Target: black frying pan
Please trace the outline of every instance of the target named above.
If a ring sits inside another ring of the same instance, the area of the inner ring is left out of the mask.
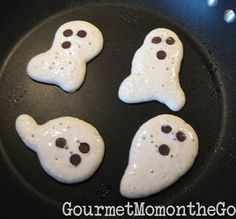
[[[46,0],[36,1],[24,0],[26,1],[1,1],[1,32],[0,49],[1,67],[0,90],[0,138],[1,142],[0,173],[0,212],[1,218],[62,218],[61,206],[64,201],[70,201],[75,204],[86,205],[125,205],[128,200],[119,195],[119,183],[127,164],[131,141],[139,126],[149,119],[159,114],[168,113],[177,115],[189,122],[195,128],[200,140],[200,151],[195,163],[191,170],[176,183],[158,194],[139,200],[154,205],[179,205],[198,201],[206,205],[215,204],[219,201],[224,201],[229,204],[235,204],[236,164],[235,112],[236,100],[236,70],[235,66],[236,48],[236,24],[226,24],[223,19],[224,10],[229,8],[236,9],[235,1],[223,0],[214,8],[209,8],[204,0],[197,0],[101,1],[74,1],[64,0],[50,1]],[[54,180],[43,171],[35,154],[25,147],[16,132],[14,126],[16,117],[23,113],[28,113],[41,123],[60,116],[69,115],[78,117],[93,124],[103,136],[106,146],[105,156],[101,166],[93,177],[83,183],[72,185],[64,185]],[[176,32],[183,42],[185,54],[181,69],[180,78],[187,100],[185,107],[178,113],[171,112],[166,106],[157,102],[129,105],[119,101],[117,94],[120,83],[129,74],[134,53],[140,46],[147,33],[156,27],[166,27]],[[32,81],[26,74],[26,65],[30,58],[39,53],[45,51],[50,47],[55,32],[59,26],[65,22],[78,19],[86,20],[96,25],[103,32],[105,44],[101,54],[88,64],[86,81],[77,92],[70,94],[63,92],[60,88]]]

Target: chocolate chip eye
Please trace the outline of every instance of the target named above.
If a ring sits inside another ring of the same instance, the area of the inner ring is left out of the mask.
[[[186,140],[186,136],[185,133],[181,132],[183,131],[179,131],[176,133],[176,137],[178,141],[182,142]]]
[[[171,132],[172,130],[172,128],[168,125],[163,125],[161,128],[161,130],[162,132],[167,134]]]
[[[158,150],[161,155],[166,156],[168,155],[170,150],[168,146],[165,144],[163,144],[159,146]]]
[[[71,44],[69,41],[66,41],[62,43],[62,48],[66,49],[69,48],[70,48]]]
[[[88,153],[90,149],[90,148],[89,144],[85,143],[80,143],[79,149],[81,153]]]
[[[64,148],[66,145],[66,139],[64,138],[57,138],[55,142],[55,145],[60,148]]]
[[[157,36],[152,38],[152,43],[157,44],[158,44],[163,40],[159,37]]]
[[[81,37],[82,38],[86,37],[87,36],[87,32],[83,30],[81,30],[77,32],[77,36]]]
[[[79,154],[74,154],[70,156],[70,161],[72,165],[76,166],[81,162],[81,158]]]
[[[63,34],[65,37],[69,37],[69,36],[73,35],[73,31],[70,29],[68,29],[64,31]]]
[[[162,50],[158,51],[156,55],[158,59],[162,60],[166,58],[166,52]]]
[[[175,39],[171,37],[169,37],[166,39],[166,43],[169,45],[173,45],[175,43]]]

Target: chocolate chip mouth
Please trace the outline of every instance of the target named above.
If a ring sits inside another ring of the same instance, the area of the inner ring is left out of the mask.
[[[158,150],[161,155],[166,156],[168,155],[170,150],[168,146],[165,144],[163,144],[159,146]]]
[[[161,60],[165,59],[167,54],[166,53],[165,51],[161,50],[156,53],[157,58]]]
[[[79,154],[74,154],[70,156],[70,161],[72,165],[76,166],[81,162],[81,158]]]
[[[63,42],[61,46],[62,46],[62,48],[66,49],[71,47],[71,43],[68,41],[64,41],[66,42]]]

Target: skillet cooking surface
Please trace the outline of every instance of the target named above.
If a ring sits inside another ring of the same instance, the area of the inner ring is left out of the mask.
[[[217,14],[215,19],[219,19],[219,27],[214,27],[210,30],[203,26],[202,22],[197,23],[197,18],[190,17],[188,21],[184,20],[183,9],[194,10],[193,6],[183,4],[190,1],[180,1],[176,3],[172,1],[149,1],[145,5],[145,1],[111,1],[75,3],[75,1],[59,1],[47,9],[47,1],[42,1],[42,13],[37,12],[37,3],[31,3],[32,11],[26,12],[26,9],[12,9],[12,11],[22,10],[23,16],[16,14],[16,18],[24,20],[28,12],[31,17],[34,10],[36,17],[22,25],[22,30],[17,26],[23,37],[19,40],[12,37],[2,37],[7,43],[1,46],[1,51],[6,48],[9,54],[6,59],[1,54],[3,63],[1,72],[0,87],[0,106],[1,171],[1,197],[5,199],[3,213],[13,207],[12,217],[17,215],[26,217],[32,215],[37,207],[38,214],[33,218],[47,216],[60,216],[62,202],[67,201],[82,205],[125,205],[128,200],[119,195],[119,183],[127,164],[130,145],[133,137],[139,126],[149,119],[160,114],[167,113],[179,116],[192,125],[199,136],[200,148],[198,156],[192,169],[176,183],[160,193],[141,200],[154,205],[178,204],[197,201],[207,204],[214,203],[218,201],[235,201],[234,193],[236,180],[235,175],[235,140],[234,136],[235,126],[235,117],[232,113],[235,96],[235,91],[232,85],[235,80],[233,61],[231,57],[236,52],[229,43],[234,41],[230,37],[235,37],[235,25],[230,27],[223,23],[223,19]],[[59,183],[47,175],[41,167],[36,155],[25,146],[16,133],[14,126],[16,117],[24,112],[33,116],[39,123],[43,123],[51,119],[67,115],[78,117],[92,124],[97,128],[104,139],[106,148],[104,160],[96,174],[84,183],[73,185],[67,185]],[[180,112],[175,113],[159,102],[154,102],[132,105],[125,104],[119,100],[117,94],[119,86],[123,79],[130,74],[131,62],[135,51],[141,46],[142,42],[149,31],[158,27],[166,27],[177,33],[184,45],[184,57],[181,68],[180,81],[186,96],[187,103]],[[87,65],[87,75],[83,85],[77,92],[69,94],[64,92],[58,87],[39,83],[31,80],[26,74],[26,67],[30,58],[41,52],[48,50],[51,45],[55,32],[60,25],[68,21],[77,19],[86,20],[96,25],[102,31],[105,41],[104,48],[101,54]],[[191,1],[198,4],[199,9],[209,10],[204,2]],[[5,24],[5,32],[12,33]],[[9,48],[12,42],[16,42],[14,48]],[[213,30],[217,30],[221,37],[217,36]],[[210,25],[209,21],[205,21],[205,25]],[[170,9],[167,4],[173,4]],[[30,31],[23,35],[26,30]],[[210,15],[209,20],[213,19]]]

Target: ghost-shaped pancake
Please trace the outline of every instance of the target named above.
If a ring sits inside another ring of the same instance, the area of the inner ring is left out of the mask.
[[[79,119],[71,117],[62,117],[48,121],[48,122],[42,125],[38,125],[34,119],[28,115],[22,113],[16,120],[16,129],[19,135],[28,148],[36,152],[42,167],[46,172],[48,174],[55,179],[61,182],[70,184],[84,181],[93,175],[99,166],[104,156],[104,143],[102,138],[93,126]]]
[[[130,151],[128,165],[122,178],[120,186],[120,191],[123,196],[130,198],[140,198],[149,196],[158,192],[164,189],[172,184],[188,171],[193,164],[198,152],[198,138],[193,128],[182,119],[172,115],[165,114],[152,118],[141,126],[135,135],[133,139]]]
[[[56,32],[52,46],[49,50],[43,53],[37,55],[30,60],[27,67],[27,72],[30,77],[35,80],[41,82],[57,85],[67,92],[73,92],[77,90],[82,84],[84,80],[86,71],[86,63],[92,59],[100,53],[102,49],[103,45],[103,38],[102,34],[98,28],[92,24],[85,21],[78,20],[68,22],[62,25]]]
[[[183,46],[177,35],[171,30],[163,28],[158,28],[153,30],[146,36],[143,44],[136,52],[133,59],[131,73],[121,84],[119,90],[119,98],[126,103],[137,103],[155,100],[165,104],[173,111],[178,111],[185,105],[185,95],[179,83],[179,73],[183,56]]]

